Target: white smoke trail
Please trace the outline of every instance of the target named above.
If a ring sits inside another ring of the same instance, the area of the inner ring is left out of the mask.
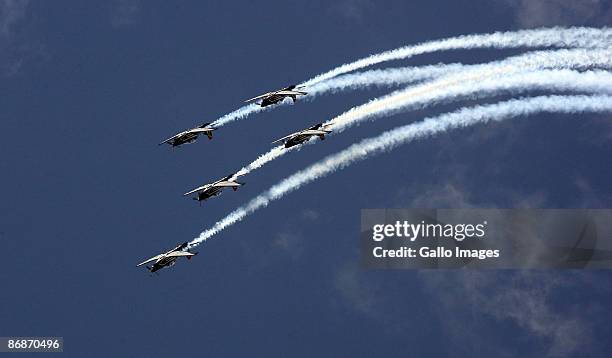
[[[274,107],[261,107],[255,103],[251,103],[229,113],[223,116],[212,122],[212,126],[217,127],[217,128],[225,125],[230,122],[248,117],[249,115],[263,111],[272,109]]]
[[[504,93],[517,93],[537,89],[549,89],[567,91],[600,92],[610,88],[610,74],[606,72],[589,72],[581,74],[573,71],[561,70],[520,73],[526,71],[547,68],[569,68],[612,67],[612,50],[593,50],[575,49],[573,50],[541,51],[529,53],[496,62],[471,66],[467,69],[425,84],[398,91],[353,108],[328,121],[324,125],[333,127],[335,133],[340,133],[348,127],[359,123],[364,120],[377,118],[397,111],[424,107],[436,104],[442,101],[450,101],[464,98],[488,96]],[[295,148],[284,149],[279,145],[261,156],[238,171],[237,176],[245,175],[282,156]]]
[[[236,173],[236,176],[242,176],[247,174],[256,169],[261,167],[267,163],[274,160],[279,157],[283,155],[287,149],[282,145],[275,147],[266,153],[258,157],[258,158],[241,169]]]
[[[520,84],[512,80],[519,77],[508,77],[508,75],[545,68],[588,68],[595,67],[612,68],[612,49],[604,50],[591,50],[577,49],[574,50],[539,51],[483,65],[475,65],[468,69],[424,84],[401,90],[353,108],[325,123],[333,126],[335,132],[340,132],[346,127],[354,124],[379,114],[388,114],[396,110],[432,104],[443,99],[463,97],[484,91],[507,91],[504,85],[508,88],[520,89]],[[524,76],[530,77],[531,85],[539,88],[550,85],[555,78],[542,78],[536,75],[530,76],[527,72]],[[572,83],[564,83],[564,87],[571,87]],[[566,77],[573,75],[565,72]],[[541,80],[542,86],[536,83]],[[589,80],[596,80],[591,77]]]
[[[360,72],[339,76],[330,80],[318,83],[308,88],[308,95],[302,99],[309,100],[316,98],[319,94],[330,93],[334,94],[341,91],[352,90],[373,86],[378,87],[387,87],[403,85],[410,83],[428,80],[455,72],[461,71],[475,65],[466,65],[455,63],[450,64],[442,64],[414,67],[408,67],[381,69]]]
[[[507,48],[536,48],[540,47],[575,48],[602,48],[611,47],[612,29],[574,28],[550,28],[546,29],[523,30],[514,32],[500,32],[488,34],[469,35],[439,40],[400,48],[380,53],[340,66],[303,83],[302,86],[309,86],[348,72],[389,61],[404,59],[423,54],[447,50],[461,49],[492,48],[500,49]]]
[[[461,83],[445,87],[437,86],[429,92],[408,89],[358,107],[350,110],[327,122],[334,123],[334,131],[330,134],[337,134],[349,127],[367,119],[375,119],[398,111],[419,108],[424,108],[439,103],[468,98],[480,98],[508,93],[517,94],[528,91],[544,89],[558,91],[567,91],[612,94],[612,73],[605,71],[590,71],[582,73],[570,70],[542,70],[533,72],[520,73],[510,76],[498,76],[481,80]],[[281,145],[272,149],[244,167],[239,171],[237,175],[245,175],[284,155],[297,146],[286,149]],[[412,94],[407,97],[406,92]]]
[[[470,65],[452,64],[441,64],[419,67],[410,67],[375,70],[341,76],[328,81],[321,82],[308,88],[308,95],[302,100],[312,100],[321,95],[327,93],[336,93],[342,91],[360,89],[368,86],[391,87],[434,78],[454,71],[458,71]],[[225,115],[212,123],[213,126],[219,127],[236,120],[245,118],[252,114],[273,109],[275,107],[292,103],[292,100],[286,100],[273,107],[261,107],[255,104],[249,104]]]
[[[499,49],[512,48],[541,48],[545,47],[568,48],[604,48],[611,47],[612,39],[612,30],[606,28],[602,29],[584,28],[550,28],[544,29],[524,30],[513,32],[471,35],[463,36],[428,42],[417,45],[404,47],[370,56],[341,66],[331,70],[301,84],[303,86],[311,86],[330,79],[339,75],[384,62],[394,60],[406,59],[417,55],[439,51],[458,49],[491,48]],[[219,127],[239,119],[245,118],[251,114],[273,108],[269,107],[262,108],[255,104],[249,104],[225,115],[213,122],[214,126]]]
[[[386,132],[376,137],[366,139],[354,144],[342,151],[327,157],[308,167],[284,179],[243,206],[235,210],[198,236],[189,243],[189,247],[194,247],[257,210],[265,207],[272,201],[280,199],[285,195],[300,188],[306,184],[342,169],[357,161],[366,159],[373,155],[388,151],[417,139],[423,138],[454,129],[491,121],[499,121],[515,117],[532,115],[539,112],[564,113],[575,113],[612,111],[612,96],[543,96],[531,98],[512,100],[495,104],[466,108],[436,117],[426,119],[420,122],[406,125]]]

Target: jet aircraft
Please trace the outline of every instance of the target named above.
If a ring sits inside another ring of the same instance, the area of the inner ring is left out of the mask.
[[[213,138],[213,131],[217,129],[213,127],[212,128],[211,123],[205,123],[200,126],[181,132],[165,140],[158,145],[161,145],[166,143],[174,147],[179,146],[188,143],[192,143],[197,139],[200,134],[205,134],[208,136],[209,140]]]
[[[284,142],[285,148],[289,148],[303,143],[307,141],[314,136],[318,136],[321,140],[325,140],[325,134],[331,133],[331,130],[323,129],[326,127],[322,122],[311,127],[301,131],[293,133],[277,140],[271,143]]]
[[[297,100],[297,96],[301,95],[305,95],[308,93],[306,92],[294,90],[296,89],[296,85],[292,85],[285,88],[275,91],[266,93],[250,99],[249,99],[244,102],[249,102],[256,101],[261,99],[261,103],[257,103],[262,107],[264,107],[281,102],[288,97],[292,98],[294,104]]]
[[[203,185],[188,192],[182,195],[186,196],[190,195],[194,193],[198,193],[196,197],[193,198],[194,200],[201,201],[205,200],[211,197],[219,195],[224,188],[231,187],[235,192],[239,186],[243,185],[246,183],[237,182],[236,179],[240,176],[236,174],[231,174],[223,178],[214,182]]]
[[[187,242],[179,245],[173,249],[161,254],[157,255],[146,260],[138,264],[137,267],[153,262],[153,266],[145,266],[151,273],[153,273],[165,267],[169,267],[174,265],[179,257],[186,257],[187,259],[191,259],[191,257],[197,255],[197,253],[193,253],[189,251],[188,244]]]

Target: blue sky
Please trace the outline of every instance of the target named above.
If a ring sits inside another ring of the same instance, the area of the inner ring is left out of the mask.
[[[612,203],[611,170],[612,130],[608,115],[547,115],[460,130],[416,143],[356,165],[310,185],[244,220],[199,247],[199,256],[153,277],[133,266],[142,259],[194,237],[224,215],[293,172],[364,137],[471,103],[463,102],[397,115],[361,127],[281,159],[243,179],[249,184],[198,206],[181,193],[234,171],[268,149],[272,140],[386,93],[382,90],[351,92],[287,106],[221,128],[213,141],[203,140],[176,150],[156,146],[163,139],[195,124],[212,121],[257,94],[306,79],[348,61],[404,45],[463,34],[557,25],[603,26],[612,20],[611,1],[571,0],[418,1],[381,3],[365,0],[326,2],[213,2],[111,1],[106,2],[1,0],[0,5],[0,167],[0,247],[3,257],[0,322],[0,336],[63,335],[66,356],[84,357],[181,355],[185,357],[262,355],[285,356],[547,356],[609,356],[610,348],[609,272],[469,272],[368,271],[359,267],[359,220],[361,208],[408,207],[609,207]],[[521,51],[472,50],[430,54],[390,65],[417,65],[444,62],[478,63],[504,57]]]

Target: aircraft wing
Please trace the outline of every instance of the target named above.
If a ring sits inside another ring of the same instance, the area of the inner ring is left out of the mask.
[[[186,257],[193,256],[196,254],[186,251],[175,251],[166,255],[166,257]]]
[[[236,187],[240,186],[240,184],[236,182],[228,181],[223,181],[225,182],[220,182],[213,185],[216,187]]]
[[[291,95],[305,95],[308,93],[306,92],[289,90],[281,90],[277,92],[275,92],[275,94],[282,95],[290,96]]]
[[[201,186],[192,190],[188,192],[183,194],[183,196],[187,196],[200,191],[207,189],[210,185],[211,184],[207,184],[202,186]]]
[[[247,102],[251,102],[268,96],[272,93],[269,92],[264,94],[263,94],[252,98],[245,101],[245,103]]]
[[[159,259],[159,258],[163,256],[163,254],[160,254],[146,260],[138,264],[137,263],[137,267],[144,265],[153,261],[155,261]]]
[[[201,133],[208,132],[212,130],[214,130],[214,128],[210,128],[210,127],[208,128],[197,128],[191,129],[187,132],[194,133]]]
[[[276,140],[272,142],[272,144],[283,141],[292,137],[300,133],[293,133],[291,134]]]
[[[180,251],[184,249],[188,246],[188,242],[186,242],[179,245],[173,249],[165,253],[167,254],[171,252],[178,251]]]
[[[302,135],[315,135],[328,134],[329,132],[324,130],[314,129],[307,129],[309,130],[305,130],[300,133]]]
[[[177,134],[165,140],[158,144],[161,145],[169,142],[180,135],[181,134],[183,133],[178,133],[180,134]]]

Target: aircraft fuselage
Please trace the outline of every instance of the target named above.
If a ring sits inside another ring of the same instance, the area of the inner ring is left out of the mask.
[[[296,136],[292,138],[291,138],[285,142],[285,148],[289,148],[294,146],[299,145],[309,140],[311,136]]]
[[[186,133],[184,134],[179,136],[173,139],[170,144],[174,147],[180,145],[194,142],[198,137],[198,134],[194,133]]]
[[[260,106],[263,107],[264,107],[281,102],[282,101],[283,101],[286,96],[282,95],[274,94],[264,98],[261,102]]]
[[[165,267],[169,267],[174,265],[176,262],[177,257],[163,257],[152,265],[151,267],[147,267],[151,273],[155,272]]]
[[[198,195],[194,200],[202,201],[212,197],[220,194],[222,190],[222,188],[218,187],[213,187],[208,189],[204,190],[198,194]]]

